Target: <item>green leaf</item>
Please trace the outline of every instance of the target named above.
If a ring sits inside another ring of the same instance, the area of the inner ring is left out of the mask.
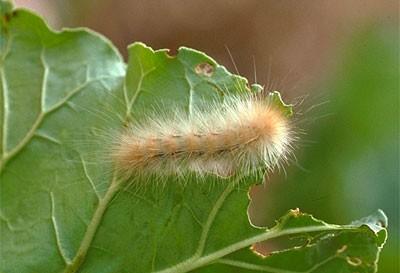
[[[166,50],[154,50],[140,43],[129,46],[129,58],[127,67],[111,43],[98,34],[82,29],[53,32],[39,17],[25,10],[10,11],[4,1],[0,1],[1,12],[0,105],[0,187],[0,272],[184,272],[206,266],[230,254],[257,257],[246,248],[257,242],[286,235],[328,232],[333,235],[351,231],[362,239],[375,238],[381,231],[367,227],[330,225],[294,210],[281,219],[275,228],[268,230],[251,227],[247,214],[249,185],[259,182],[253,178],[242,178],[241,182],[208,177],[201,181],[191,178],[183,183],[179,178],[166,178],[164,183],[135,181],[139,186],[120,179],[114,174],[112,164],[107,158],[107,147],[112,144],[112,137],[130,121],[141,118],[155,107],[172,105],[186,110],[189,116],[193,106],[212,100],[221,100],[229,92],[249,92],[246,79],[232,74],[203,53],[187,48],[180,48],[176,56],[169,56]],[[285,106],[277,92],[273,96],[279,105]],[[385,235],[376,240],[376,245],[382,246]]]
[[[293,105],[291,104],[287,104],[284,102],[283,101],[281,96],[279,92],[278,91],[274,91],[270,93],[269,94],[268,99],[282,111],[287,117],[291,117],[293,114]]]
[[[10,1],[1,1],[0,4],[0,12],[3,16],[4,15],[10,14],[13,8],[13,7]]]
[[[313,232],[308,235],[306,243],[297,247],[271,253],[266,257],[253,255],[247,250],[242,250],[219,259],[216,259],[213,264],[202,269],[194,271],[199,273],[212,272],[259,272],[282,273],[317,272],[325,273],[348,272],[376,272],[378,259],[381,248],[386,240],[386,229],[387,219],[381,210],[372,215],[354,222],[346,226],[335,226],[327,224],[316,219],[309,215],[300,213],[296,210],[290,212],[282,218],[274,228],[267,232],[266,234],[276,232],[282,234],[297,234],[309,232],[306,230],[317,230],[317,227],[324,228],[328,228],[332,230],[336,228],[339,232]],[[302,232],[295,230],[301,228]]]

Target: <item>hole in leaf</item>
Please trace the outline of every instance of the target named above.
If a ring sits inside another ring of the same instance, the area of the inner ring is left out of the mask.
[[[199,63],[195,68],[195,72],[200,75],[205,75],[203,76],[211,77],[214,71],[214,67],[210,64],[208,63]]]
[[[346,258],[348,264],[350,264],[352,266],[360,266],[362,264],[362,260],[356,257],[352,257],[348,256]]]

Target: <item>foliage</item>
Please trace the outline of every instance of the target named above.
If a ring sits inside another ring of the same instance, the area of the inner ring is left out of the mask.
[[[229,72],[203,53],[187,48],[180,48],[176,56],[169,56],[166,50],[155,51],[139,42],[129,46],[129,58],[127,66],[117,51],[104,37],[85,29],[76,29],[59,32],[50,31],[41,18],[25,10],[12,10],[8,2],[0,1],[1,14],[0,105],[0,154],[0,206],[1,234],[0,270],[4,272],[184,272],[192,270],[199,272],[231,271],[300,272],[375,272],[379,253],[386,239],[386,216],[380,211],[369,217],[348,225],[330,225],[298,210],[290,210],[271,229],[255,228],[249,223],[247,213],[249,186],[260,181],[244,177],[240,183],[207,176],[204,182],[193,179],[183,182],[176,178],[167,178],[163,184],[149,182],[141,189],[115,176],[110,162],[105,159],[103,147],[110,143],[104,132],[117,132],[131,119],[139,119],[155,106],[173,104],[189,111],[192,106],[213,99],[223,99],[224,92],[241,92],[248,89],[246,80]],[[257,242],[287,236],[302,236],[302,240],[286,250],[277,251],[264,259],[247,249]],[[275,92],[274,99],[287,113],[292,113]],[[206,71],[201,69],[205,64],[212,67]]]

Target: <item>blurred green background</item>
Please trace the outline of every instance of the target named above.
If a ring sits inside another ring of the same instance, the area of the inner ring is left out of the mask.
[[[379,272],[387,273],[399,272],[399,167],[399,3],[395,1],[294,1],[218,0],[213,2],[173,0],[166,1],[82,0],[42,0],[38,1],[18,0],[15,5],[33,9],[45,17],[53,28],[86,26],[102,33],[113,41],[126,57],[126,46],[134,41],[142,41],[155,48],[170,48],[173,53],[178,46],[185,45],[204,51],[230,70],[236,71],[227,49],[231,52],[239,73],[269,89],[279,89],[287,101],[299,102],[296,124],[302,131],[296,150],[297,159],[279,173],[272,174],[266,183],[252,189],[253,200],[250,210],[254,224],[270,225],[288,209],[297,207],[329,222],[344,223],[367,215],[381,207],[389,216],[389,240],[381,256]],[[267,251],[270,245],[259,246]]]
[[[372,212],[378,208],[384,209],[389,218],[389,238],[386,246],[382,253],[379,272],[399,272],[399,112],[399,85],[398,40],[394,39],[398,34],[398,30],[387,25],[368,25],[353,36],[343,51],[342,59],[335,72],[321,89],[327,90],[326,103],[313,110],[317,117],[306,129],[305,140],[309,140],[298,152],[298,166],[289,167],[286,174],[277,175],[271,183],[256,192],[257,206],[252,212],[257,214],[262,207],[267,207],[267,215],[258,219],[260,224],[271,221],[289,207],[297,207],[318,217],[332,222],[345,223]]]

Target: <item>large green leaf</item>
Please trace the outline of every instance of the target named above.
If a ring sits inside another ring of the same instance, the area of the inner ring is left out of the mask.
[[[319,264],[323,258],[333,254],[325,252],[330,249],[351,255],[353,240],[362,247],[355,257],[366,267],[357,267],[361,273],[372,271],[385,236],[383,227],[365,226],[365,222],[344,226],[330,225],[296,211],[291,211],[271,230],[252,227],[248,220],[247,211],[248,201],[247,192],[250,185],[259,182],[252,177],[239,182],[211,177],[197,181],[192,177],[182,182],[180,178],[165,178],[164,183],[135,181],[135,185],[117,178],[107,157],[107,147],[111,145],[112,137],[129,121],[140,118],[155,107],[180,107],[190,113],[192,107],[209,100],[222,99],[227,92],[242,92],[248,89],[246,79],[231,74],[206,55],[188,48],[180,48],[176,57],[169,56],[166,50],[155,51],[138,42],[130,46],[127,68],[117,51],[106,39],[88,30],[65,30],[59,33],[51,31],[39,17],[24,10],[12,10],[6,2],[0,1],[1,14],[0,105],[0,155],[0,212],[1,234],[0,271],[5,272],[185,272],[207,266],[211,263],[227,264],[237,257],[244,259],[256,259],[283,270],[287,255],[295,255],[300,263],[298,270]],[[273,255],[279,262],[259,258],[246,248],[260,241],[292,234],[308,234],[313,241],[306,247],[322,249],[318,258],[302,259],[306,254],[295,249]],[[283,104],[277,92],[270,97],[290,115],[290,107]],[[350,245],[345,251],[338,242]],[[382,220],[374,217],[372,223]]]

